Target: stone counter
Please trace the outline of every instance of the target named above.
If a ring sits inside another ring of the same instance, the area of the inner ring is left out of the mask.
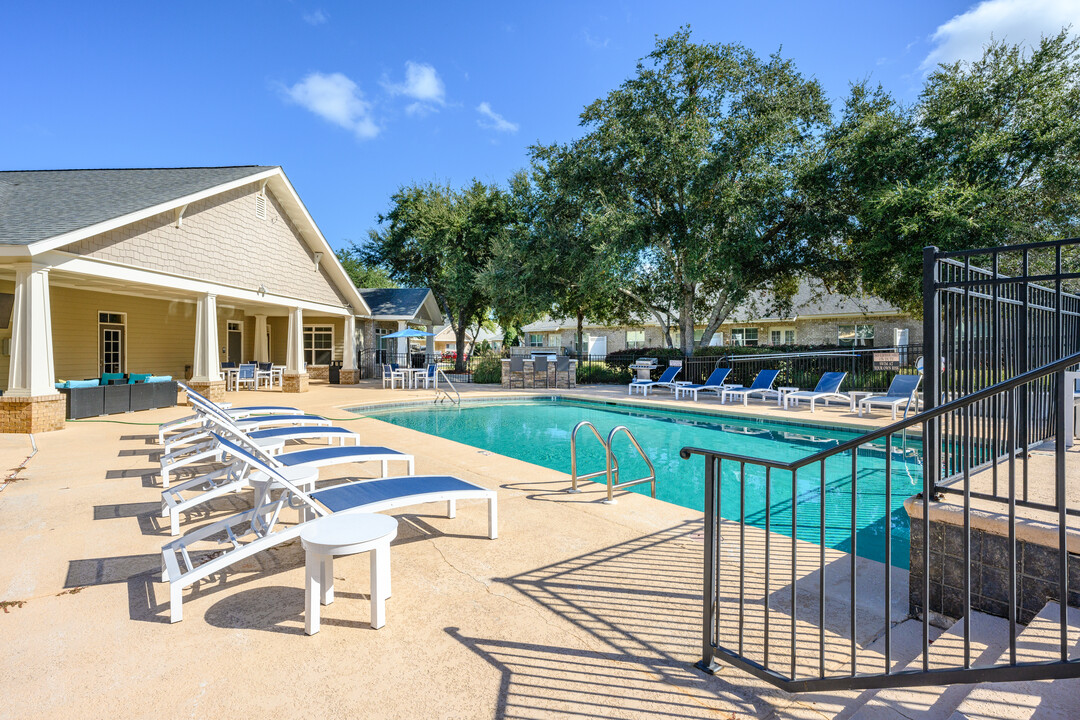
[[[510,359],[503,359],[501,367],[501,384],[503,388],[553,388],[565,389],[576,387],[576,380],[577,360],[571,359],[569,363],[569,371],[556,372],[556,364],[548,361],[547,368],[547,377],[535,375],[534,360],[524,359],[524,372],[510,372]]]

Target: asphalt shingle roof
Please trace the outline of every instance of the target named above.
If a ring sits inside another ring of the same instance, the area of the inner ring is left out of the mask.
[[[402,288],[372,289],[359,289],[359,292],[369,307],[373,316],[402,317],[411,317],[416,315],[427,296],[429,290],[425,288]]]
[[[231,167],[20,171],[0,171],[0,244],[29,244],[131,213],[271,169],[276,166],[235,166]]]

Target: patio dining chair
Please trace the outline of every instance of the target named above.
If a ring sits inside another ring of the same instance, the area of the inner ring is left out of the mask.
[[[248,363],[239,365],[236,381],[236,389],[238,390],[243,386],[249,386],[252,390],[257,389],[256,365],[253,363]]]
[[[257,363],[256,376],[256,389],[265,383],[266,387],[272,387],[274,383],[273,378],[274,375],[272,363],[267,362],[265,363]]]
[[[565,373],[566,377],[566,387],[569,388],[575,383],[571,383],[571,357],[567,355],[556,356],[555,367],[555,386],[559,387],[559,377],[561,373]]]
[[[424,389],[428,389],[429,385],[433,388],[437,388],[438,365],[434,363],[429,363],[425,372],[421,377]]]
[[[509,363],[509,368],[510,374],[508,387],[513,388],[515,375],[519,378],[521,387],[524,388],[524,357],[520,355],[511,355]]]
[[[542,355],[534,358],[533,363],[533,387],[539,387],[539,378],[542,377],[543,386],[550,389],[550,376],[548,371],[549,361],[548,356]]]

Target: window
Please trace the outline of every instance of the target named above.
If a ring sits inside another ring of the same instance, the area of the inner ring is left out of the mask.
[[[731,330],[731,336],[732,344],[738,346],[758,346],[758,328],[742,328]]]
[[[774,346],[785,345],[791,345],[795,344],[795,339],[796,335],[794,329],[774,329],[770,331],[770,344]]]
[[[561,347],[561,340],[560,335],[556,333],[557,334],[549,334],[547,340],[549,347]]]
[[[644,330],[628,330],[626,333],[626,347],[630,349],[645,348],[645,334]]]
[[[853,347],[857,346],[870,347],[874,347],[874,326],[869,324],[854,324],[850,325],[838,325],[838,345],[845,347]]]
[[[304,326],[304,352],[305,364],[314,365],[329,365],[333,358],[333,326]]]
[[[538,333],[529,333],[529,347],[543,347],[545,340],[545,335]]]

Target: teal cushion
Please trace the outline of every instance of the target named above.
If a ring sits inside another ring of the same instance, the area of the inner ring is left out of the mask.
[[[145,382],[150,383],[160,383],[173,381],[171,376],[157,376],[149,375],[145,381]]]
[[[148,382],[146,381],[153,376],[148,373],[146,374],[130,374],[128,378],[128,384],[132,384]]]
[[[125,377],[123,373],[103,373],[100,379],[100,384],[107,385],[110,381],[115,380],[121,380]]]
[[[96,387],[100,385],[99,379],[90,379],[88,380],[70,380],[63,384],[69,389],[80,388],[85,388]]]

